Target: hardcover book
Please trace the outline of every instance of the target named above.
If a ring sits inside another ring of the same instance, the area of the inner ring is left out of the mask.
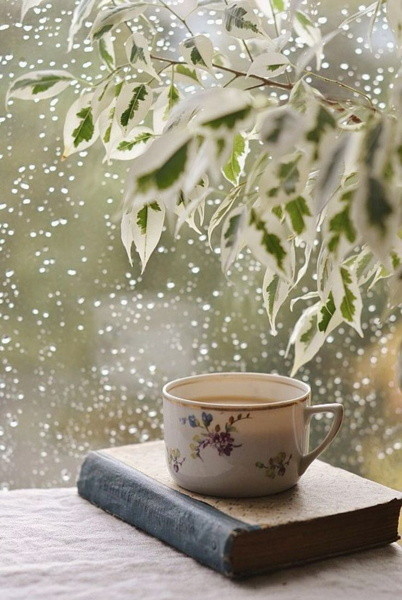
[[[204,564],[230,577],[241,577],[388,544],[398,539],[398,520],[402,499],[402,495],[391,489],[317,460],[309,468],[295,487],[277,495],[255,498],[230,499],[204,496],[187,491],[179,487],[171,480],[166,464],[164,442],[157,441],[90,452],[82,466],[78,482],[78,491],[81,496],[109,513],[173,546]]]

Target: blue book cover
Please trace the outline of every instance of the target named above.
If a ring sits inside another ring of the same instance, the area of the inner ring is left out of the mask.
[[[209,567],[229,577],[240,577],[368,548],[385,545],[398,539],[398,519],[402,496],[394,490],[316,460],[296,487],[280,494],[261,498],[226,499],[203,496],[182,490],[171,480],[165,461],[163,441],[90,452],[82,466],[78,482],[78,491],[81,496],[107,512],[171,545]]]

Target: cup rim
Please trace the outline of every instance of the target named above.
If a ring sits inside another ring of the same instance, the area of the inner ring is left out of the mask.
[[[231,410],[229,411],[244,409],[251,410],[272,409],[291,405],[305,400],[311,395],[311,387],[306,383],[291,377],[270,373],[244,372],[213,372],[179,378],[166,383],[163,387],[162,392],[165,399],[179,404],[204,408],[224,410]],[[287,400],[268,402],[264,402],[260,404],[250,403],[239,404],[221,403],[213,403],[183,398],[170,393],[171,389],[184,384],[196,382],[205,378],[217,378],[219,377],[232,377],[242,379],[246,378],[259,379],[268,379],[272,381],[276,381],[297,389],[302,393],[294,398]]]

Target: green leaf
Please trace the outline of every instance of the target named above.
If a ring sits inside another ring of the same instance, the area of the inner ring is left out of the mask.
[[[332,292],[329,293],[328,299],[324,306],[320,310],[321,315],[321,319],[318,323],[318,327],[319,331],[324,332],[328,329],[329,324],[336,310],[334,299]]]
[[[320,105],[317,115],[315,125],[307,134],[306,139],[311,142],[318,144],[322,136],[328,129],[332,129],[336,127],[336,122],[331,113],[321,106]]]
[[[157,169],[141,176],[137,180],[138,189],[143,192],[148,190],[153,187],[159,190],[165,190],[173,185],[185,171],[188,156],[189,146],[189,142],[187,142],[173,153],[167,161]]]
[[[354,243],[356,240],[356,231],[350,217],[350,202],[353,197],[354,192],[350,190],[341,195],[340,201],[344,206],[343,210],[342,210],[329,219],[328,234],[328,243],[327,241],[328,249],[332,252],[336,252],[339,246],[342,236],[350,243]]]
[[[180,96],[178,88],[173,84],[171,84],[168,89],[168,100],[167,111],[170,112],[175,105],[179,102],[180,98]]]
[[[281,186],[288,196],[296,192],[297,183],[299,182],[300,176],[298,168],[298,163],[301,157],[301,154],[294,159],[286,163],[281,163],[278,170],[278,174],[280,181]]]
[[[276,10],[279,12],[283,12],[285,9],[285,5],[284,0],[272,0],[272,4],[275,10]]]
[[[280,270],[283,270],[283,262],[287,254],[286,250],[284,249],[280,238],[275,233],[270,233],[264,220],[260,219],[256,211],[252,209],[250,213],[250,219],[249,224],[255,228],[257,231],[262,232],[261,243],[267,253],[273,256]]]
[[[131,119],[133,119],[136,112],[139,108],[140,102],[145,100],[148,94],[148,91],[145,84],[140,84],[138,87],[134,88],[132,97],[128,106],[126,110],[121,114],[120,118],[120,122],[123,127],[127,127]]]
[[[73,75],[66,71],[62,70],[46,71],[38,71],[27,73],[15,80],[11,85],[8,91],[6,101],[11,97],[28,100],[39,99],[47,99],[55,96],[68,87],[71,81],[75,79]]]
[[[102,59],[109,68],[112,69],[114,68],[114,61],[115,61],[113,53],[113,45],[109,46],[105,37],[104,37],[99,40],[99,52]]]
[[[253,37],[249,34],[262,34],[258,26],[259,22],[248,3],[244,2],[236,2],[226,7],[224,15],[224,21],[226,30],[233,35],[239,35],[242,37]]]
[[[133,140],[129,141],[125,140],[119,143],[117,147],[117,150],[122,151],[128,151],[132,150],[135,145],[147,142],[147,141],[153,137],[153,134],[149,132],[144,132],[135,137]]]
[[[206,66],[204,61],[199,51],[195,46],[191,51],[191,60],[194,65],[202,64],[200,65],[205,66]]]
[[[244,108],[211,120],[203,123],[203,126],[216,130],[222,127],[232,130],[234,129],[239,121],[243,121],[249,115],[251,110],[251,105]]]
[[[290,290],[292,286],[288,282],[283,280],[276,274],[272,274],[271,270],[267,269],[264,277],[263,286],[263,298],[264,304],[270,323],[272,336],[277,334],[276,321],[277,313],[286,300],[288,299]]]
[[[99,11],[90,32],[90,37],[97,40],[112,29],[120,24],[120,23],[128,21],[139,16],[146,10],[148,3],[144,2],[137,2],[134,4],[130,3],[122,4],[118,6],[113,6],[103,11]]]
[[[82,142],[86,141],[90,141],[94,134],[94,125],[92,115],[92,110],[91,106],[86,106],[76,113],[76,115],[80,120],[80,122],[74,130],[72,135],[74,147],[77,148]]]
[[[137,216],[137,224],[142,234],[145,235],[147,232],[148,216],[149,212],[153,210],[153,211],[160,212],[161,210],[157,202],[151,202],[153,203],[146,204],[143,208],[138,211]]]
[[[394,211],[392,206],[388,199],[384,185],[379,180],[369,176],[368,181],[368,194],[366,200],[366,205],[368,220],[370,224],[380,230],[381,234],[385,237],[387,230],[387,222],[389,218]]]
[[[230,157],[228,161],[223,169],[223,173],[227,180],[236,185],[238,184],[240,175],[244,166],[246,156],[248,149],[248,144],[245,138],[240,134],[236,134],[233,141],[233,146],[232,151]]]
[[[353,322],[356,309],[355,302],[357,298],[353,293],[349,287],[352,283],[352,278],[349,272],[346,268],[341,268],[340,272],[344,288],[344,297],[341,303],[340,309],[343,316],[345,320],[349,322]]]
[[[289,215],[291,220],[293,230],[298,234],[301,234],[306,228],[305,217],[312,216],[306,201],[302,196],[298,196],[297,198],[289,202],[285,205],[285,209]]]
[[[175,65],[174,69],[176,73],[182,76],[187,79],[187,78],[198,84],[200,83],[196,71],[183,64],[177,64],[179,65]]]

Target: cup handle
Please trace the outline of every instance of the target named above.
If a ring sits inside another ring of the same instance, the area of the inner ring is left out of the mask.
[[[304,407],[304,413],[305,421],[307,424],[314,414],[324,413],[328,412],[333,413],[334,417],[332,421],[330,429],[326,436],[318,446],[318,447],[301,457],[299,472],[299,476],[303,474],[315,458],[329,445],[336,435],[341,425],[343,417],[343,407],[341,404],[333,403],[331,404],[326,404]]]

